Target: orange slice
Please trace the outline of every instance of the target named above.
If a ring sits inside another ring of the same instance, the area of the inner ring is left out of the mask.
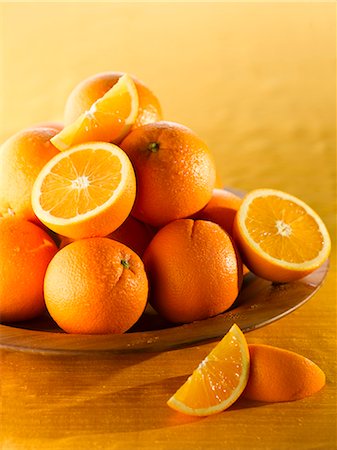
[[[310,207],[296,197],[278,190],[268,189],[258,189],[249,193],[244,199],[235,217],[233,232],[243,260],[250,270],[257,275],[268,280],[279,282],[286,282],[298,279],[310,273],[322,265],[329,255],[331,244],[328,232],[322,220]]]
[[[125,73],[118,81],[105,95],[92,104],[90,109],[82,114],[72,123],[66,127],[51,139],[52,144],[62,151],[66,150],[72,146],[86,142],[99,141],[118,143],[125,137],[136,120],[138,113],[139,102],[137,90],[135,84],[130,76]]]
[[[51,230],[62,235],[75,239],[97,236],[105,236],[119,227],[129,215],[135,199],[136,187],[135,175],[130,161],[127,156],[120,148],[113,144],[100,142],[82,144],[74,147],[57,155],[46,164],[35,181],[32,192],[32,203],[33,209],[38,218]]]
[[[244,335],[238,326],[235,323],[224,337],[201,363],[188,379],[167,402],[168,406],[180,412],[190,415],[201,416],[205,416],[221,412],[226,409],[236,401],[243,391],[247,384],[249,373],[249,352],[247,343]]]

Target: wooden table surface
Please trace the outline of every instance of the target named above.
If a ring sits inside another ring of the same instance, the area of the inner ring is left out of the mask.
[[[0,4],[3,42],[1,140],[30,124],[50,120],[62,120],[63,105],[70,90],[79,80],[93,73],[108,70],[123,70],[137,75],[153,88],[161,100],[166,118],[181,122],[195,130],[212,148],[224,184],[245,190],[261,186],[282,189],[300,197],[319,213],[329,228],[333,242],[329,273],[323,286],[310,301],[291,314],[274,323],[246,334],[248,342],[270,344],[297,352],[315,361],[326,374],[326,387],[315,395],[297,402],[264,404],[239,400],[225,412],[208,418],[191,418],[172,411],[165,402],[214,346],[215,342],[159,353],[85,355],[39,354],[1,350],[1,448],[6,450],[49,449],[247,449],[336,449],[336,277],[335,228],[336,224],[335,87],[335,3],[220,3],[209,5],[201,3],[99,3],[7,3]]]

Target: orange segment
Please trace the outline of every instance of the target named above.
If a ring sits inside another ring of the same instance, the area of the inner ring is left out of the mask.
[[[94,141],[101,141],[118,143],[124,138],[137,118],[139,103],[137,89],[131,77],[126,74],[120,78],[116,84],[99,99],[93,103],[89,110],[80,115],[75,121],[67,126],[50,140],[58,149],[63,151],[72,146],[82,143]]]
[[[35,213],[44,224],[55,232],[76,239],[94,236],[105,236],[119,227],[130,213],[135,197],[135,175],[131,164],[127,156],[119,147],[108,143],[97,142],[79,145],[57,155],[41,171],[34,185],[32,195],[32,204]]]
[[[272,281],[285,282],[298,279],[310,273],[321,265],[328,257],[331,245],[328,232],[322,220],[311,208],[302,201],[293,196],[283,192],[271,189],[257,189],[248,194],[244,199],[235,218],[234,227],[234,237],[238,245],[245,264],[257,275]]]
[[[168,406],[180,412],[191,415],[201,416],[205,416],[217,413],[226,409],[237,400],[243,391],[248,381],[249,371],[249,352],[247,343],[244,335],[238,326],[234,324],[229,331],[204,360],[199,365],[193,373],[188,379],[167,402]]]

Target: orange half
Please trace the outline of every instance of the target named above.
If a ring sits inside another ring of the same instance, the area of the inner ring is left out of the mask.
[[[246,195],[236,215],[234,223],[234,238],[238,245],[243,261],[253,273],[265,279],[277,282],[286,282],[298,279],[310,273],[322,265],[329,255],[331,244],[329,234],[321,218],[306,203],[291,195],[274,189],[257,189]]]
[[[33,209],[38,218],[51,230],[64,236],[76,239],[97,236],[106,236],[120,226],[128,216],[135,200],[136,188],[135,175],[130,161],[126,154],[116,145],[102,142],[94,142],[80,145],[58,154],[45,165],[35,181],[32,192],[32,203]]]
[[[244,335],[238,326],[235,323],[224,337],[201,363],[188,379],[167,402],[168,406],[176,410],[185,414],[199,416],[205,416],[221,412],[226,409],[237,400],[246,386],[248,381],[250,360],[248,346]]]
[[[125,137],[136,120],[138,113],[139,103],[137,90],[135,84],[130,76],[126,74],[120,78],[116,84],[91,106],[89,110],[80,115],[75,121],[67,126],[51,139],[52,144],[62,151],[66,150],[72,146],[87,142],[98,141],[118,143]]]

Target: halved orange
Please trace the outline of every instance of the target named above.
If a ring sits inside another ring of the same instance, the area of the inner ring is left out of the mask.
[[[75,121],[67,126],[51,139],[52,144],[62,151],[66,150],[72,146],[82,143],[94,141],[100,141],[118,143],[125,137],[136,120],[138,113],[139,102],[137,90],[135,84],[130,76],[125,73],[114,86],[99,99],[93,103],[89,110],[80,115]]]
[[[248,346],[244,335],[238,326],[234,324],[229,331],[202,362],[187,380],[167,402],[168,406],[184,414],[199,416],[206,416],[221,412],[226,409],[236,401],[242,393],[248,382],[250,362]]]
[[[244,262],[252,272],[261,277],[274,282],[287,282],[301,278],[310,273],[322,265],[328,258],[331,246],[329,234],[322,220],[315,211],[301,200],[291,195],[281,191],[272,189],[257,189],[246,195],[237,213],[234,221],[233,234]]]
[[[113,144],[102,142],[93,142],[79,145],[58,154],[45,165],[35,181],[32,192],[32,206],[37,217],[51,230],[62,235],[75,239],[97,236],[106,236],[120,226],[128,216],[134,203],[136,191],[136,184],[134,170],[128,157],[120,148]]]

